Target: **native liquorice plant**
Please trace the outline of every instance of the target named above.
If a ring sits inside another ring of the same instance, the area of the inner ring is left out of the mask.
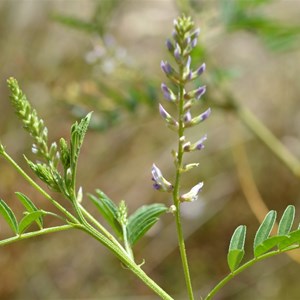
[[[24,216],[19,222],[14,213],[4,200],[0,199],[0,212],[14,233],[14,236],[0,241],[1,246],[21,240],[49,233],[73,229],[82,230],[101,243],[107,248],[130,270],[162,299],[174,299],[142,270],[142,265],[135,263],[133,246],[158,220],[163,213],[170,212],[174,215],[178,237],[178,242],[189,300],[195,299],[191,281],[181,222],[181,203],[196,201],[204,183],[200,182],[185,193],[181,192],[181,178],[183,174],[198,166],[198,163],[184,163],[184,153],[203,149],[206,134],[192,144],[185,135],[187,129],[198,125],[211,114],[210,108],[197,116],[192,116],[192,108],[199,103],[207,87],[203,86],[188,91],[189,83],[199,77],[205,70],[205,63],[194,70],[191,65],[191,53],[196,45],[199,33],[190,17],[183,16],[174,21],[173,38],[167,40],[166,45],[175,62],[176,68],[166,61],[161,61],[161,68],[171,82],[171,88],[162,82],[161,89],[165,99],[169,102],[176,114],[167,112],[163,106],[159,103],[159,111],[167,126],[177,134],[178,147],[172,151],[175,169],[174,180],[167,180],[157,166],[153,163],[152,170],[153,187],[157,190],[169,194],[173,203],[168,207],[164,204],[157,203],[143,206],[129,216],[125,201],[116,204],[98,188],[95,195],[88,195],[108,224],[112,232],[105,227],[82,206],[83,188],[76,185],[76,177],[79,154],[91,117],[91,113],[71,127],[69,142],[64,138],[49,144],[47,128],[20,88],[17,81],[13,78],[8,79],[8,84],[11,94],[11,103],[24,127],[34,140],[32,151],[37,157],[36,162],[24,157],[30,168],[40,180],[47,184],[50,189],[59,193],[64,199],[57,199],[53,197],[24,171],[6,151],[5,147],[0,143],[0,155],[42,195],[54,205],[59,213],[42,210],[22,192],[16,192],[17,197],[25,208]],[[246,233],[246,226],[242,225],[235,230],[231,239],[227,259],[230,273],[222,280],[203,298],[199,295],[197,299],[211,299],[227,283],[239,273],[261,260],[300,247],[300,229],[291,231],[295,214],[295,207],[290,204],[285,211],[279,223],[277,233],[270,237],[276,218],[276,211],[270,211],[258,229],[253,244],[254,258],[241,265],[244,254],[244,248]],[[60,220],[62,225],[51,227],[44,227],[44,216],[51,216]],[[72,204],[73,210],[65,209],[66,200]],[[38,229],[30,230],[35,222]]]

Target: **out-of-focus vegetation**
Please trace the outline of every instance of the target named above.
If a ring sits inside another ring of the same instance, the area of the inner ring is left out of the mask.
[[[55,138],[67,134],[73,119],[94,110],[93,132],[88,135],[81,159],[79,173],[86,192],[98,187],[117,201],[126,199],[132,211],[143,203],[168,200],[151,191],[150,168],[155,159],[166,170],[171,164],[169,153],[175,139],[167,133],[156,111],[156,102],[161,95],[159,90],[161,77],[159,63],[164,57],[164,41],[180,9],[192,14],[202,30],[201,41],[193,61],[207,62],[207,71],[204,77],[207,85],[206,103],[213,108],[213,115],[203,128],[209,137],[205,151],[193,158],[201,163],[200,172],[187,180],[197,184],[199,177],[206,181],[201,200],[187,207],[185,228],[194,286],[205,291],[227,273],[226,254],[229,239],[236,225],[246,224],[253,235],[266,208],[281,211],[289,204],[299,205],[299,163],[297,159],[300,155],[299,107],[300,31],[299,27],[300,5],[295,1],[231,0],[207,1],[139,1],[135,0],[111,1],[24,0],[24,1],[0,1],[1,77],[1,103],[0,136],[9,151],[24,165],[22,153],[30,153],[30,144],[15,118],[9,104],[5,81],[11,74],[18,79],[28,97],[39,110]],[[118,262],[99,245],[78,232],[50,236],[25,242],[0,249],[0,299],[90,299],[147,299],[148,290],[119,266]],[[236,279],[220,294],[219,299],[297,299],[300,294],[296,279],[300,271],[299,265],[288,257],[277,257],[276,264],[271,260],[261,263]],[[178,268],[181,268],[171,216],[167,215],[148,239],[138,246],[138,258],[146,260],[145,271],[180,298],[184,283]],[[9,199],[9,204],[18,211],[17,201],[13,193],[16,189],[34,198],[38,197],[8,165],[0,161],[0,198]],[[0,235],[8,235],[10,230],[0,223]],[[299,260],[299,255],[295,254],[294,260]]]

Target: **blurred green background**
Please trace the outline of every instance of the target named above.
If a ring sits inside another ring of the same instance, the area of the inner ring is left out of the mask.
[[[90,110],[94,111],[91,129],[86,139],[80,160],[78,181],[86,194],[100,188],[117,202],[125,198],[131,212],[143,204],[157,202],[171,204],[166,195],[155,192],[151,186],[150,170],[153,162],[157,163],[169,179],[173,174],[171,150],[176,144],[176,136],[165,127],[157,111],[158,102],[162,99],[159,82],[166,81],[160,69],[160,60],[169,58],[164,47],[165,39],[171,35],[173,20],[182,11],[192,14],[197,26],[201,27],[200,43],[193,58],[194,68],[206,61],[207,70],[200,80],[207,85],[207,93],[199,111],[212,106],[213,113],[209,120],[188,134],[192,142],[207,132],[208,140],[204,151],[187,156],[187,161],[200,161],[200,167],[185,178],[182,187],[188,189],[202,179],[205,184],[200,200],[183,207],[184,228],[194,288],[203,295],[228,272],[226,257],[229,240],[234,229],[242,223],[248,226],[246,256],[251,258],[251,244],[259,224],[256,215],[264,214],[262,203],[281,213],[288,204],[294,204],[299,211],[299,187],[300,173],[295,160],[293,173],[266,145],[260,126],[254,135],[249,128],[253,124],[241,111],[247,109],[274,134],[283,145],[296,157],[300,157],[300,83],[300,2],[296,0],[190,0],[0,0],[0,78],[1,102],[0,137],[8,152],[28,171],[22,155],[31,156],[31,141],[24,131],[10,107],[6,79],[10,76],[16,77],[27,96],[47,125],[53,140],[68,136],[71,124]],[[71,231],[20,242],[0,249],[0,299],[28,300],[33,299],[158,299],[128,271],[103,247],[80,232]],[[261,263],[240,275],[217,295],[215,299],[260,299],[265,300],[300,299],[300,288],[298,282],[300,266],[289,257],[282,255]],[[142,262],[145,258],[144,269],[177,299],[185,299],[184,284],[172,216],[168,214],[136,247],[136,258]],[[3,159],[0,163],[0,195],[21,217],[21,206],[16,200],[15,191],[22,191],[43,208],[51,208]],[[0,233],[3,238],[11,235],[10,228],[0,219]],[[94,208],[86,198],[84,204],[98,217]]]

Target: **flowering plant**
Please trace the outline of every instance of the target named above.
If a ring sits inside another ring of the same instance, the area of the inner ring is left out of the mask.
[[[196,29],[190,17],[183,16],[175,19],[172,39],[167,39],[166,46],[175,62],[176,68],[167,61],[161,61],[161,68],[170,82],[169,86],[165,83],[161,83],[161,90],[167,103],[159,106],[159,112],[168,128],[177,134],[177,148],[172,150],[175,174],[174,180],[166,179],[156,164],[152,166],[152,174],[153,186],[157,191],[164,192],[172,199],[172,203],[167,205],[159,203],[144,205],[129,216],[125,200],[116,205],[108,196],[97,188],[95,195],[88,195],[108,224],[109,230],[84,208],[82,203],[84,195],[82,187],[77,185],[77,168],[80,151],[93,114],[89,114],[71,126],[69,142],[63,137],[57,142],[48,143],[48,130],[44,123],[30,103],[14,78],[8,78],[8,84],[11,94],[11,103],[24,128],[33,138],[32,152],[38,158],[34,160],[25,157],[26,162],[35,175],[53,191],[58,192],[65,200],[59,200],[43,188],[24,171],[7,152],[4,145],[0,144],[0,155],[44,197],[51,202],[58,212],[46,211],[42,209],[27,196],[20,192],[15,193],[25,209],[24,216],[19,222],[14,213],[4,200],[0,199],[0,213],[16,235],[0,241],[1,246],[21,240],[45,234],[73,229],[81,230],[102,244],[118,258],[126,268],[130,270],[162,299],[174,299],[142,270],[142,266],[135,261],[133,245],[158,221],[160,216],[169,211],[174,215],[183,270],[189,299],[195,299],[190,273],[182,227],[181,203],[196,201],[203,187],[201,180],[187,192],[181,192],[181,179],[184,174],[199,166],[199,162],[185,164],[184,156],[186,153],[203,149],[207,136],[203,135],[195,142],[190,142],[186,135],[187,129],[198,125],[210,116],[212,110],[208,109],[195,117],[193,107],[199,104],[206,90],[205,86],[189,89],[190,83],[201,76],[205,70],[205,63],[195,69],[192,66],[191,53],[196,45],[200,31]],[[289,205],[281,217],[276,234],[269,236],[275,225],[276,211],[269,211],[256,233],[253,245],[254,257],[242,265],[247,226],[238,226],[231,237],[227,259],[230,272],[203,299],[212,299],[217,292],[235,276],[259,261],[300,247],[300,229],[291,231],[295,214],[295,206]],[[44,223],[44,216],[50,216],[59,219],[61,224],[57,226],[47,227]],[[71,203],[73,209],[67,209],[66,203]],[[38,228],[30,231],[34,223]],[[170,106],[170,110],[165,108],[166,104]]]

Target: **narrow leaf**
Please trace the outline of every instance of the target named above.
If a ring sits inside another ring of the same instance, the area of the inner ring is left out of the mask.
[[[269,236],[272,229],[274,225],[276,218],[276,211],[272,210],[266,215],[266,216],[256,233],[254,241],[254,252],[258,245],[262,244]]]
[[[239,225],[241,226],[237,227],[233,234],[231,238],[227,259],[229,267],[231,271],[232,272],[237,269],[239,265],[243,258],[245,251],[244,252],[244,247],[246,232],[246,226],[244,225]]]
[[[274,237],[270,237],[256,247],[255,250],[254,256],[257,257],[258,257],[267,252],[276,246],[280,244],[280,243],[289,238],[286,236],[272,236]]]
[[[24,206],[29,213],[33,212],[38,211],[38,209],[35,205],[27,196],[20,192],[16,192],[17,197]],[[43,227],[43,219],[41,215],[37,220],[36,218],[36,222],[41,230]]]
[[[34,211],[25,215],[21,221],[20,220],[19,227],[19,232],[20,234],[24,232],[32,223],[37,222],[37,221],[43,214],[43,212],[41,211]]]
[[[13,212],[9,206],[1,199],[0,200],[0,213],[4,218],[15,234],[18,234],[19,230],[18,227],[18,223],[16,218]]]
[[[131,215],[128,220],[127,230],[128,232],[128,238],[131,245],[133,245],[152,227],[158,220],[160,215],[167,211],[167,207],[163,204],[152,204],[150,205],[146,205],[136,210],[136,212]]]
[[[93,202],[100,212],[105,219],[117,234],[121,237],[122,235],[122,229],[118,221],[118,208],[110,198],[103,192],[97,189],[96,191],[97,197],[91,194],[89,195],[89,199]]]
[[[140,238],[144,236],[147,231],[160,219],[158,218],[153,218],[145,220],[142,223],[141,222],[137,228],[135,228],[129,232],[128,233],[128,238],[130,245],[132,245],[133,246]]]
[[[279,223],[278,231],[278,235],[285,235],[289,233],[292,227],[295,215],[295,208],[293,205],[289,205],[284,212],[282,217]]]

